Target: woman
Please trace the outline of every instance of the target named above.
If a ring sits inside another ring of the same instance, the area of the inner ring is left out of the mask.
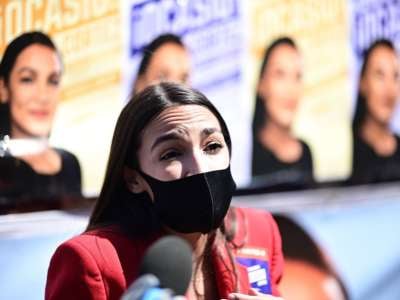
[[[274,41],[267,49],[262,63],[259,82],[257,88],[256,104],[253,121],[253,150],[252,167],[253,183],[262,185],[267,184],[272,186],[285,185],[308,185],[313,182],[312,165],[312,159],[309,147],[302,141],[292,135],[291,128],[293,121],[302,92],[302,68],[300,54],[293,40],[285,37]]]
[[[359,84],[359,89],[353,125],[353,169],[350,181],[357,184],[396,180],[400,180],[400,148],[399,137],[392,132],[390,128],[390,121],[400,94],[400,68],[399,59],[392,43],[388,40],[383,39],[374,42],[366,52],[362,66]]]
[[[270,213],[240,208],[228,209],[235,186],[230,171],[231,140],[225,122],[212,104],[200,93],[185,86],[172,83],[161,83],[147,88],[132,99],[123,110],[116,125],[105,180],[86,232],[62,244],[56,251],[50,263],[45,299],[119,299],[128,285],[138,277],[138,267],[145,251],[154,241],[167,234],[177,235],[186,240],[193,248],[194,262],[192,280],[186,295],[190,299],[277,299],[269,294],[278,295],[277,284],[280,279],[283,265],[279,233]],[[249,271],[257,269],[258,276],[250,276]],[[257,287],[261,293],[256,293],[252,288]]]
[[[62,64],[60,56],[54,44],[48,36],[40,32],[29,32],[16,37],[7,47],[0,63],[0,93],[1,105],[0,140],[2,140],[2,154],[0,158],[0,169],[8,171],[4,173],[0,171],[0,190],[2,194],[14,199],[29,198],[29,199],[38,198],[43,199],[81,196],[81,174],[79,164],[75,156],[67,151],[50,147],[48,141],[59,98],[62,69]]]
[[[174,81],[172,82],[187,84],[189,79],[190,69],[190,60],[188,51],[179,36],[167,33],[157,37],[143,49],[143,55],[138,69],[138,73],[136,79],[133,89],[133,94],[138,93],[146,87],[151,84],[163,81]]]

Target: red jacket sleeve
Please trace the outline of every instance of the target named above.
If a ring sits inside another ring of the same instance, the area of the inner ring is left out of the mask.
[[[51,260],[48,272],[45,296],[45,300],[62,299],[106,299],[106,289],[98,266],[92,254],[77,240],[69,240],[58,247]]]
[[[272,290],[272,294],[276,296],[280,296],[280,293],[278,289],[278,285],[281,279],[283,274],[284,260],[282,249],[282,243],[280,233],[277,225],[271,214],[268,213],[269,222],[268,222],[271,226],[271,231],[273,240],[272,243],[271,266],[272,271],[271,272]]]

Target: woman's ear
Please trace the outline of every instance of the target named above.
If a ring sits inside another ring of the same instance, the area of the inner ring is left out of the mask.
[[[136,171],[126,166],[124,168],[124,174],[123,174],[126,185],[128,189],[132,192],[137,194],[146,191],[146,187],[145,182],[142,176]]]
[[[7,103],[9,98],[9,94],[8,89],[3,78],[0,78],[0,103]]]

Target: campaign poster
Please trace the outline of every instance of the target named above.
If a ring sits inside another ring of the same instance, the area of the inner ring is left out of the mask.
[[[234,0],[161,0],[134,0],[121,2],[122,23],[123,31],[123,71],[122,80],[123,98],[128,100],[142,55],[143,48],[155,38],[163,33],[173,33],[180,36],[190,53],[191,66],[190,85],[198,89],[206,95],[220,111],[228,125],[232,138],[233,149],[232,164],[232,172],[238,185],[244,184],[248,179],[249,134],[249,127],[247,99],[245,99],[243,66],[245,61],[245,42],[244,38],[245,26],[242,6],[244,1]]]
[[[349,43],[349,20],[348,1],[342,0],[323,1],[315,0],[306,0],[302,1],[292,0],[283,1],[277,0],[246,1],[250,27],[246,30],[250,46],[250,62],[247,66],[247,72],[251,79],[252,88],[249,92],[253,94],[249,99],[249,105],[254,105],[255,93],[261,61],[265,50],[272,41],[283,36],[288,36],[295,40],[303,59],[303,74],[304,90],[292,128],[295,135],[303,140],[310,147],[313,161],[314,177],[319,181],[344,179],[351,173],[351,149],[350,116],[351,104],[350,100],[349,67],[350,56]]]
[[[354,109],[359,81],[360,71],[363,59],[363,55],[367,49],[375,40],[383,38],[388,39],[393,42],[399,54],[400,52],[400,1],[396,0],[353,0],[349,2],[350,12],[350,23],[351,33],[350,37],[351,53],[351,71],[352,87],[353,107]],[[393,116],[391,125],[393,130],[398,133],[400,132],[400,108],[398,104]]]
[[[6,1],[2,0],[0,4],[0,50],[3,54],[6,44],[24,31],[39,30],[49,34],[56,44],[61,53],[63,65],[63,75],[61,83],[62,94],[50,137],[52,145],[69,150],[77,156],[80,162],[83,176],[83,190],[85,195],[96,195],[102,182],[115,120],[122,105],[122,100],[120,94],[120,77],[121,41],[120,6],[118,1],[98,0],[52,0],[34,1],[24,0]]]

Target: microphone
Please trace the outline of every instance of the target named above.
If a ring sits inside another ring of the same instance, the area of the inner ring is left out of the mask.
[[[140,277],[134,282],[124,294],[121,300],[164,300],[179,299],[172,295],[184,295],[189,285],[192,273],[192,251],[190,246],[187,242],[180,238],[175,236],[167,236],[159,240],[148,249],[143,259],[139,269],[139,273]]]

